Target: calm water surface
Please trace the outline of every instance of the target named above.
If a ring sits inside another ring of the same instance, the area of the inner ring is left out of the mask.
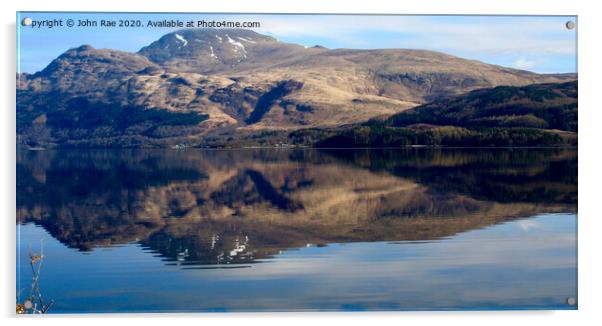
[[[577,192],[577,154],[575,150],[546,149],[444,150],[422,149],[392,150],[262,150],[218,151],[188,150],[97,150],[19,151],[17,161],[17,290],[28,291],[31,280],[28,255],[39,252],[42,241],[44,254],[41,283],[45,297],[56,302],[51,312],[127,312],[329,310],[496,309],[576,309],[566,303],[568,297],[577,298],[576,216]]]

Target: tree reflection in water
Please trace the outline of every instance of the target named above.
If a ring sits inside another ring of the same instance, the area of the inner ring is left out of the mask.
[[[551,212],[576,212],[577,194],[577,152],[570,149],[470,149],[328,150],[261,150],[228,151],[110,150],[19,151],[17,161],[17,223],[33,222],[43,227],[55,238],[70,247],[85,251],[100,247],[137,241],[170,263],[186,266],[250,263],[269,257],[284,249],[338,242],[432,240],[516,218]]]

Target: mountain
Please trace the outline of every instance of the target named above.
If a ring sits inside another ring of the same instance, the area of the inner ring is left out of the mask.
[[[307,55],[327,51],[322,48],[313,48],[307,49],[299,45],[280,42],[274,38],[248,30],[214,29],[189,29],[167,34],[149,45],[141,49],[138,53],[163,66],[176,71],[210,74],[257,68],[261,69],[278,62],[289,60],[297,60]]]
[[[17,76],[17,130],[19,143],[31,146],[164,146],[182,143],[193,145],[201,143],[205,137],[271,131],[292,131],[305,128],[331,128],[389,116],[431,101],[450,97],[477,89],[502,85],[520,86],[536,83],[548,83],[575,80],[575,75],[544,75],[487,64],[430,51],[397,49],[375,50],[329,49],[320,46],[308,47],[281,42],[271,37],[248,30],[230,29],[193,29],[169,33],[135,53],[106,49],[96,49],[88,45],[70,49],[51,62],[45,69],[34,74],[23,73]]]
[[[503,86],[472,91],[466,94],[439,100],[396,114],[383,121],[374,121],[324,134],[318,142],[321,147],[363,147],[367,146],[386,147],[406,145],[488,146],[576,145],[578,118],[578,85],[577,81],[563,83],[535,84],[521,87]],[[302,138],[307,131],[301,131],[295,136]]]

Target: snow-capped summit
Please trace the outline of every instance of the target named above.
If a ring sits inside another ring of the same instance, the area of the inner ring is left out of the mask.
[[[278,42],[275,38],[257,33],[251,30],[241,29],[219,29],[207,28],[205,29],[191,29],[181,30],[165,35],[151,44],[141,49],[138,53],[147,57],[152,61],[164,66],[177,65],[178,70],[187,70],[204,73],[215,72],[239,66],[263,65],[300,54],[307,54],[307,50],[298,45]]]

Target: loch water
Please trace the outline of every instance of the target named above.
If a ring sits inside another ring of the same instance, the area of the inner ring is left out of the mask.
[[[40,286],[46,300],[55,300],[50,313],[123,312],[411,310],[576,309],[577,289],[577,151],[573,149],[444,149],[412,148],[339,150],[292,149],[186,150],[153,149],[17,151],[17,294],[27,295],[32,280],[29,256],[43,251]]]

